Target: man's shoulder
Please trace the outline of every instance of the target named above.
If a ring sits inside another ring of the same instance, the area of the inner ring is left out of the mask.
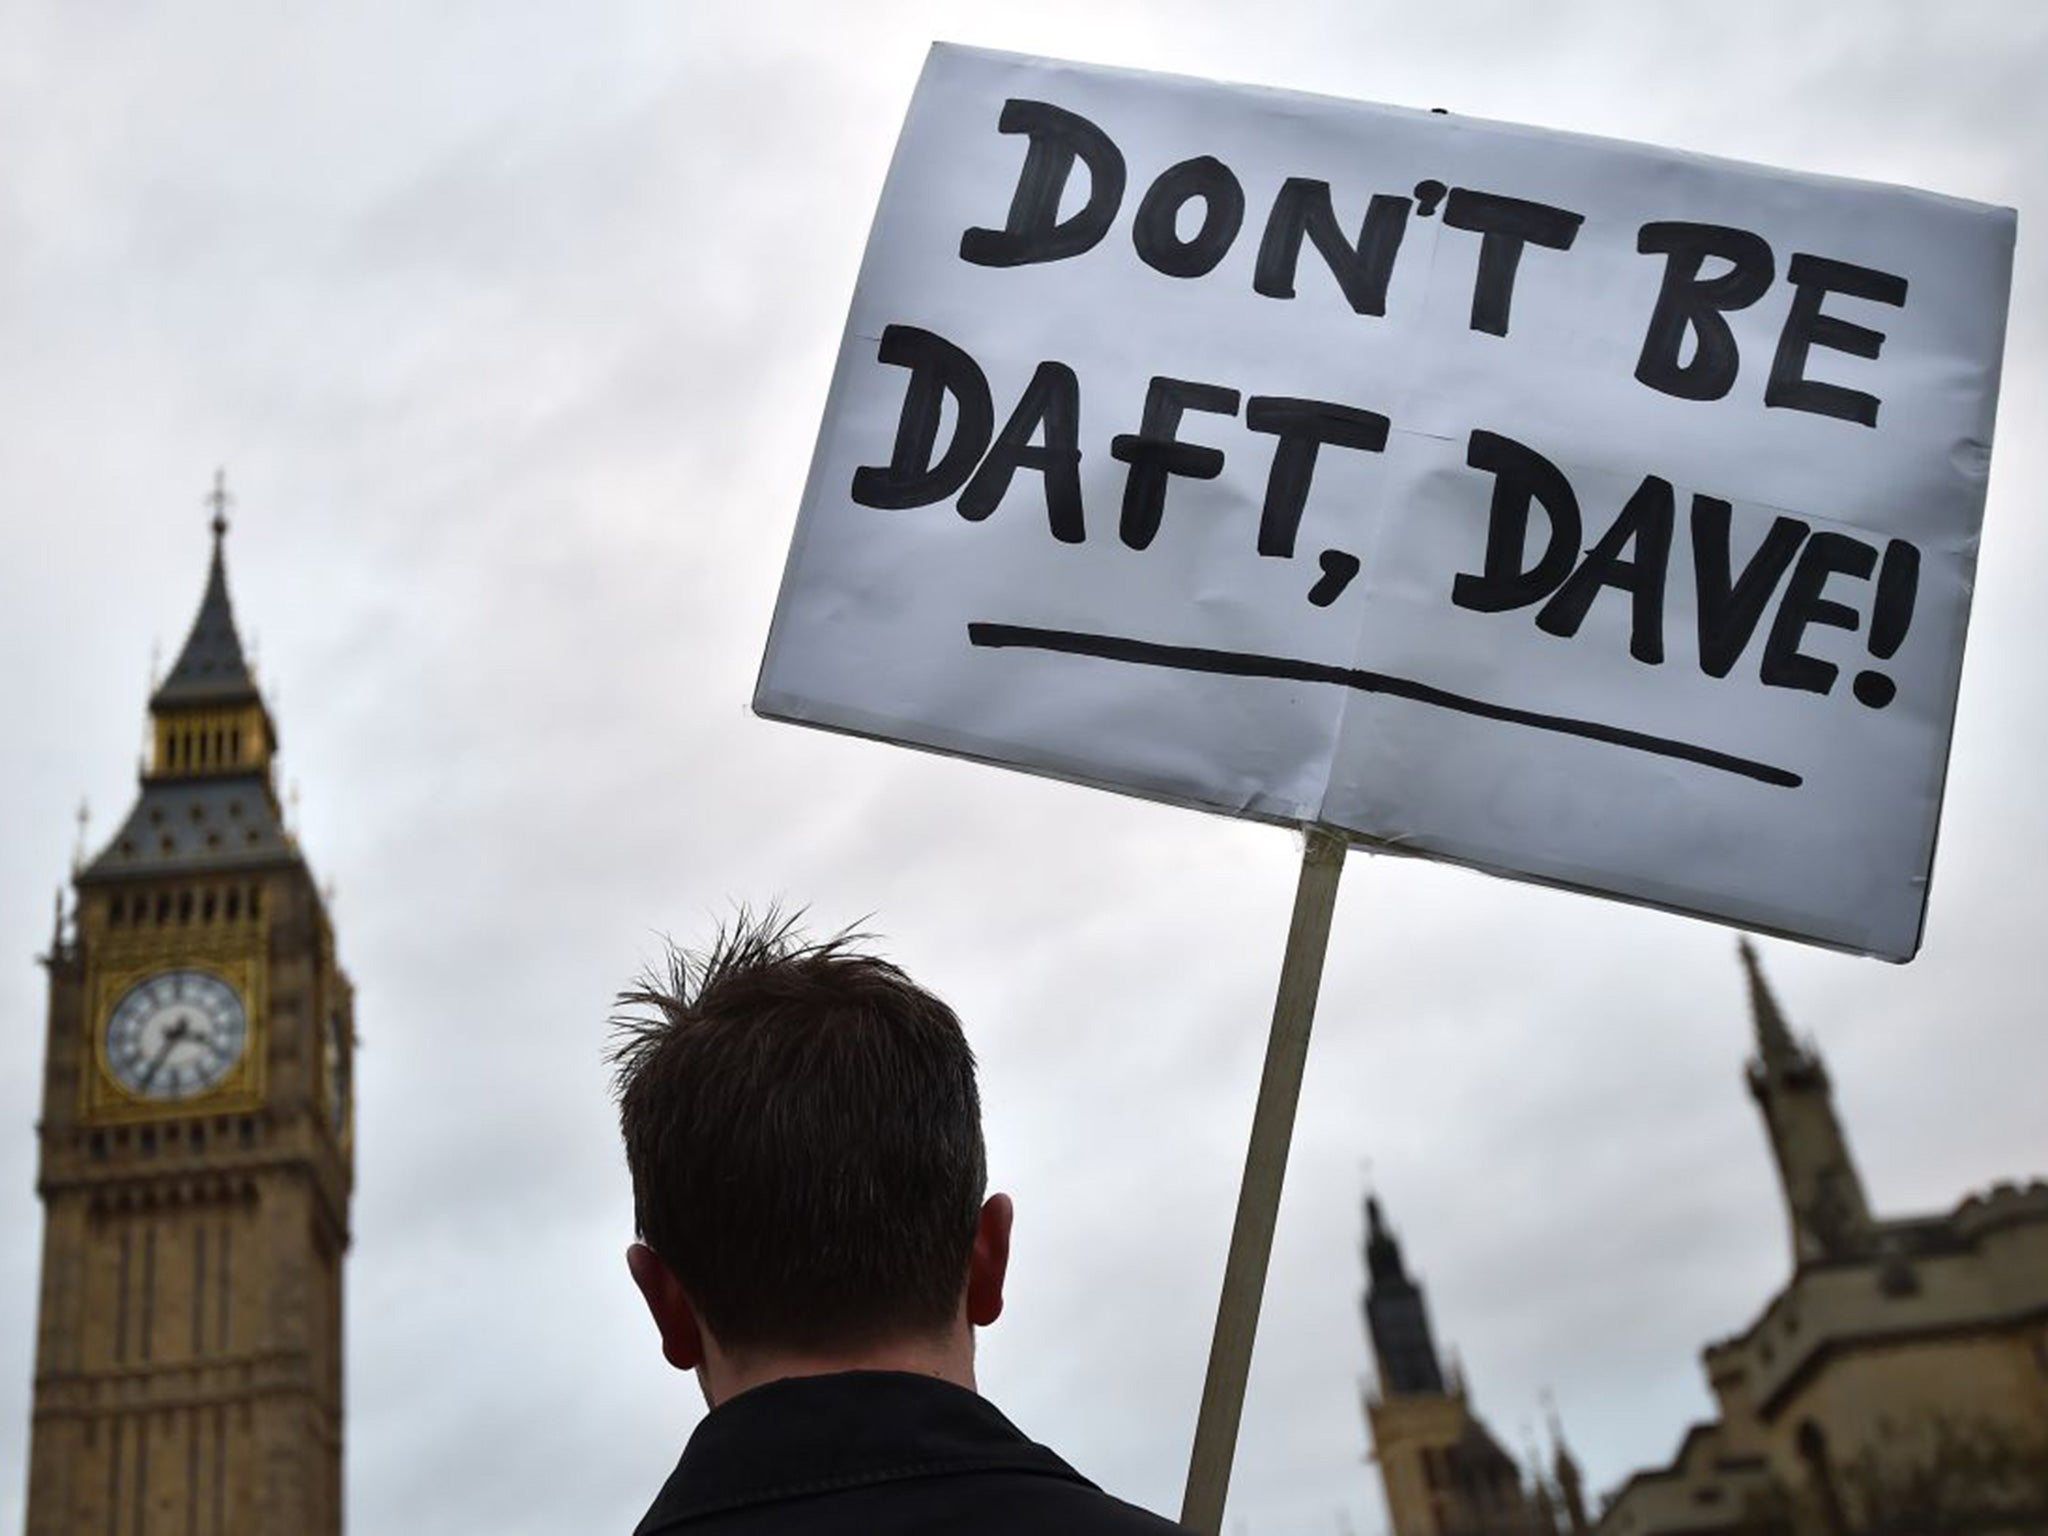
[[[1001,1469],[914,1475],[726,1511],[686,1530],[693,1536],[779,1536],[785,1532],[802,1532],[806,1536],[868,1536],[881,1531],[893,1536],[1114,1536],[1171,1536],[1185,1529],[1109,1494],[1083,1480]]]
[[[1086,1482],[1042,1479],[1032,1488],[990,1489],[991,1498],[974,1500],[978,1511],[974,1529],[1006,1536],[1052,1532],[1075,1533],[1079,1536],[1169,1536],[1185,1532],[1185,1528]]]
[[[1081,1536],[1160,1536],[1180,1527],[1100,1490],[1045,1446],[1033,1442],[976,1393],[953,1384],[893,1373],[845,1373],[778,1382],[748,1391],[712,1411],[693,1436],[680,1464],[640,1528],[639,1536],[686,1532],[743,1536],[801,1530],[808,1536],[885,1531],[895,1536],[930,1536],[969,1530],[981,1536],[1033,1536],[1066,1531]]]

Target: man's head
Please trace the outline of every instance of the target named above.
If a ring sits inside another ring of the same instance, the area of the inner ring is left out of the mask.
[[[642,1248],[633,1253],[634,1274],[655,1313],[671,1362],[688,1369],[701,1363],[698,1328],[726,1358],[775,1356],[846,1360],[903,1342],[961,1336],[999,1311],[1008,1201],[983,1202],[986,1171],[973,1057],[952,1010],[847,936],[813,944],[773,914],[759,922],[742,917],[704,953],[671,952],[666,974],[621,995],[615,1022],[616,1087]],[[681,1325],[663,1309],[686,1308]]]

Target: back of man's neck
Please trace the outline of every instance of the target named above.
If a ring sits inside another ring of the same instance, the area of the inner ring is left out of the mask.
[[[772,1351],[734,1355],[709,1349],[697,1375],[708,1405],[714,1407],[750,1389],[780,1380],[862,1371],[893,1372],[925,1376],[976,1391],[972,1335],[963,1331],[962,1336],[886,1343],[844,1352],[819,1353]]]

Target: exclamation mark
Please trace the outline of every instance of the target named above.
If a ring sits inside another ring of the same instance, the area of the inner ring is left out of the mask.
[[[1898,650],[1909,629],[1915,609],[1920,562],[1917,547],[1902,540],[1894,540],[1888,545],[1879,574],[1876,597],[1869,629],[1869,649],[1876,660],[1889,660]],[[1896,684],[1890,676],[1874,670],[1864,670],[1854,678],[1853,693],[1860,702],[1873,709],[1885,709],[1896,695]]]

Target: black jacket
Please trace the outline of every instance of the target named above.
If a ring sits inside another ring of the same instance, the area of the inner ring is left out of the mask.
[[[986,1533],[990,1536],[1165,1536],[1182,1528],[1105,1494],[1047,1449],[1029,1440],[984,1399],[962,1387],[920,1376],[879,1371],[778,1380],[740,1394],[717,1407],[701,1422],[635,1536],[757,1536],[797,1531],[810,1536],[933,1536],[942,1532]]]

